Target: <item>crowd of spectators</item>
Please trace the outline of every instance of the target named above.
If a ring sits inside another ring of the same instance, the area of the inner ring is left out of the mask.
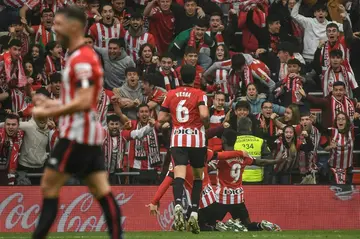
[[[243,143],[240,148],[254,153],[256,157],[272,159],[284,157],[285,161],[275,167],[253,168],[244,179],[245,183],[268,184],[353,184],[353,170],[360,162],[354,152],[360,145],[357,135],[360,113],[360,89],[358,85],[360,76],[360,0],[152,0],[32,0],[2,0],[0,4],[0,49],[0,123],[0,185],[38,185],[46,161],[50,158],[49,153],[58,139],[57,118],[42,119],[32,118],[31,111],[34,106],[31,99],[34,94],[43,94],[55,100],[61,97],[61,73],[66,65],[67,51],[56,40],[56,33],[52,28],[56,11],[60,8],[73,5],[83,8],[88,18],[86,43],[95,50],[102,62],[104,70],[104,85],[98,100],[98,118],[106,133],[103,145],[105,162],[111,184],[159,184],[162,172],[167,172],[170,159],[168,152],[172,124],[160,125],[155,118],[168,91],[182,85],[180,70],[184,64],[195,66],[197,74],[193,87],[205,90],[209,97],[210,129],[215,129],[217,136],[208,139],[208,147],[216,152],[222,149],[221,132],[228,127],[237,131]],[[75,177],[71,184],[82,184]]]

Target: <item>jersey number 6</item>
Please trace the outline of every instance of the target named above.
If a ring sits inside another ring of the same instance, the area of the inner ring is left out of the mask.
[[[176,108],[176,117],[178,122],[180,123],[184,123],[188,121],[189,119],[189,109],[186,107],[184,105],[186,101],[187,100],[181,100],[178,104]]]

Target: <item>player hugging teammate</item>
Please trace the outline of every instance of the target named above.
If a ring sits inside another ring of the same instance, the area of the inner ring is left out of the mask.
[[[226,128],[222,136],[223,152],[214,152],[206,149],[206,129],[209,123],[209,111],[207,105],[207,97],[202,91],[192,87],[195,77],[196,71],[194,67],[186,65],[181,68],[181,75],[184,85],[168,92],[167,96],[162,105],[158,120],[162,124],[171,121],[173,126],[171,138],[171,153],[172,159],[167,176],[160,186],[149,206],[151,215],[158,213],[157,205],[172,182],[175,203],[173,228],[178,231],[182,231],[186,228],[196,234],[203,230],[236,231],[257,231],[261,230],[274,231],[280,231],[280,226],[264,220],[260,222],[251,222],[244,201],[244,191],[242,187],[242,173],[246,165],[255,165],[262,166],[280,163],[284,159],[272,160],[256,159],[250,156],[244,151],[233,151],[237,136],[235,131]],[[217,184],[216,193],[212,190],[207,168],[208,163],[217,169]],[[188,212],[188,220],[185,222],[183,203],[183,191],[187,195],[191,192],[191,196],[186,196],[190,200]],[[233,217],[225,223],[221,223],[228,211]]]

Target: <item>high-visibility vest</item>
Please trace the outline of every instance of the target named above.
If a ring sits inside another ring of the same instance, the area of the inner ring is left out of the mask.
[[[263,142],[264,140],[258,137],[253,136],[249,135],[240,135],[242,136],[237,136],[237,139],[235,144],[234,147],[235,150],[241,150],[245,151],[251,156],[257,159],[261,159],[261,154]],[[249,165],[251,166],[246,166],[245,171],[244,169],[242,180],[243,178],[243,182],[262,182],[264,172],[263,167],[256,166],[254,165]]]

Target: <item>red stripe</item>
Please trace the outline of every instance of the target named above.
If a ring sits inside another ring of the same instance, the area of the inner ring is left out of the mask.
[[[59,172],[64,172],[66,164],[72,151],[72,147],[74,143],[74,141],[70,141],[70,143],[64,154],[60,164],[59,167]]]
[[[112,218],[113,229],[112,234],[112,238],[114,239],[118,239],[117,234],[118,236],[118,231],[119,229],[116,222],[117,218],[116,213],[115,215],[116,207],[114,204],[114,199],[113,201],[111,197],[110,198],[110,194],[109,194],[106,196],[105,197],[108,202],[109,208],[110,210],[110,214]],[[121,219],[120,220],[121,222]]]

